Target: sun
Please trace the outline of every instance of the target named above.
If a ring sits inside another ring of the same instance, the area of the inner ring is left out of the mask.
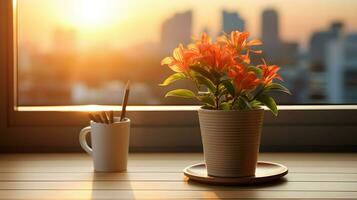
[[[110,17],[107,12],[110,7],[108,7],[108,3],[107,1],[95,0],[86,0],[84,3],[83,1],[80,7],[79,17],[78,19],[81,24],[86,25],[94,25],[96,26],[108,23],[109,19],[110,21]]]
[[[75,6],[76,10],[73,21],[75,25],[81,28],[99,28],[110,25],[119,18],[122,10],[124,1],[106,0],[81,0],[77,1]]]

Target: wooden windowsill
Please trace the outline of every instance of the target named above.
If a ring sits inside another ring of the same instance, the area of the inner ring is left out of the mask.
[[[236,187],[228,186],[210,186],[187,181],[182,173],[183,167],[203,161],[203,156],[199,153],[134,153],[130,155],[127,173],[93,173],[91,158],[85,154],[69,154],[0,154],[0,199],[114,199],[118,198],[131,199],[153,199],[184,198],[188,199],[213,198],[267,198],[271,199],[280,198],[348,198],[353,199],[357,198],[357,154],[303,153],[261,153],[258,160],[272,161],[286,165],[289,169],[289,174],[278,182],[255,186]]]
[[[70,106],[20,106],[16,107],[16,111],[32,112],[37,111],[41,112],[46,111],[58,111],[63,112],[74,111],[85,112],[92,111],[113,110],[120,111],[122,106],[106,105],[72,105]],[[278,110],[357,110],[357,105],[280,105]],[[165,106],[163,105],[148,105],[144,106],[128,106],[127,110],[130,111],[194,111],[198,110],[200,106],[180,105]]]

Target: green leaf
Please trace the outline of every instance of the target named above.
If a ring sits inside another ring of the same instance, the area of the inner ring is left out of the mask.
[[[273,83],[264,88],[265,92],[274,91],[278,91],[283,92],[287,94],[291,95],[291,93],[287,88],[280,84],[277,83]]]
[[[205,95],[203,96],[197,96],[197,99],[202,102],[212,107],[214,107],[215,102],[213,97],[210,95]]]
[[[253,71],[255,74],[260,75],[262,74],[262,70],[260,68],[253,66],[248,66],[247,69],[249,71]]]
[[[208,105],[207,104],[201,107],[204,109],[211,109],[209,110],[215,109],[214,106]]]
[[[220,94],[218,95],[223,96],[227,95],[226,96],[226,98],[229,93],[228,91],[225,87],[221,87],[223,88],[220,88],[219,92]],[[230,98],[234,98],[230,95],[229,96]]]
[[[243,109],[248,109],[246,108],[251,109],[251,106],[249,101],[247,97],[243,96],[240,96],[239,99],[242,105],[243,105]]]
[[[259,101],[268,107],[275,116],[279,115],[278,114],[278,111],[277,106],[275,100],[271,97],[267,95],[263,95],[265,94],[258,96],[257,100]]]
[[[214,79],[210,72],[203,68],[202,66],[198,65],[192,65],[194,66],[190,66],[190,70],[191,69],[196,72],[205,77],[209,79],[213,82],[214,82]]]
[[[167,97],[174,97],[189,98],[195,98],[196,96],[192,91],[185,89],[178,89],[170,91],[164,96]]]
[[[235,88],[231,81],[230,80],[226,80],[222,82],[222,83],[227,91],[228,91],[230,95],[234,97],[235,95]]]
[[[205,77],[200,75],[197,75],[193,78],[197,78],[196,79],[200,85],[203,85],[207,87],[210,91],[210,92],[214,93],[216,92],[216,88],[215,86],[212,82],[212,81]]]
[[[209,71],[211,75],[212,75],[214,79],[213,81],[216,85],[220,80],[220,79],[222,76],[219,72],[213,69],[210,69]]]
[[[228,90],[226,89],[224,85],[220,84],[219,83],[218,89],[219,87],[218,91],[219,89],[219,95],[222,96],[229,94]]]
[[[185,79],[186,77],[186,75],[182,73],[176,73],[171,75],[163,81],[164,82],[158,85],[160,86],[166,86],[178,80]]]
[[[202,96],[205,95],[210,95],[211,93],[207,91],[198,91],[198,95]]]
[[[250,101],[255,97],[250,93],[245,93],[245,98],[246,98]]]
[[[250,102],[251,107],[254,108],[259,108],[261,106],[261,102],[257,101],[258,100],[254,100]]]
[[[249,109],[251,109],[251,106],[247,98],[243,96],[239,96],[235,102],[233,106],[234,109],[244,110]]]
[[[232,107],[230,103],[226,102],[224,102],[220,104],[219,107],[220,109],[225,110],[231,110],[231,106]]]

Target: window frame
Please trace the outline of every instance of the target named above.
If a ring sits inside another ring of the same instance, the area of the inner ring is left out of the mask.
[[[78,140],[79,129],[89,124],[86,111],[93,110],[114,110],[119,113],[120,106],[98,106],[94,107],[82,106],[58,106],[36,107],[17,107],[17,96],[15,90],[17,86],[16,55],[16,28],[13,23],[16,19],[16,0],[5,0],[0,2],[0,97],[0,152],[39,151],[80,151]],[[316,150],[357,151],[357,105],[316,105],[312,106],[302,105],[279,106],[280,111],[279,116],[275,118],[267,109],[265,113],[264,125],[262,139],[262,149],[270,151],[297,151]],[[198,106],[128,106],[128,116],[132,119],[131,140],[131,149],[135,151],[192,151],[201,150],[201,143],[197,113]]]

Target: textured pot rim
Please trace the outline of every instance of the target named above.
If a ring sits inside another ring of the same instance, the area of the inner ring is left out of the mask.
[[[264,108],[261,107],[256,109],[248,110],[217,110],[209,109],[205,109],[201,107],[197,110],[200,112],[226,112],[224,113],[233,112],[247,112],[260,111],[264,111]]]

